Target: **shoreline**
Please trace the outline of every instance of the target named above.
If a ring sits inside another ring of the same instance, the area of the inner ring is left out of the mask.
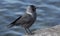
[[[54,26],[50,28],[40,29],[33,32],[36,34],[32,35],[24,35],[27,36],[60,36],[60,25],[55,25],[57,26]]]

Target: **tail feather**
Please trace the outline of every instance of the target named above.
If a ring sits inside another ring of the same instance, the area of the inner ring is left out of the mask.
[[[23,16],[21,16],[18,18],[10,24],[7,26],[10,28],[14,26],[15,25],[19,25],[15,23],[17,22],[15,21],[17,21]]]
[[[8,28],[10,28],[14,26],[14,24],[11,24],[7,25]]]

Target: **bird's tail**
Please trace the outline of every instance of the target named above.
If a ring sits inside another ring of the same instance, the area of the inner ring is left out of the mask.
[[[16,20],[17,21],[23,16],[21,16],[18,18],[7,26],[10,28],[13,27],[14,25],[18,25],[20,24],[16,24]]]
[[[8,28],[10,28],[14,26],[14,24],[11,24],[7,25]]]

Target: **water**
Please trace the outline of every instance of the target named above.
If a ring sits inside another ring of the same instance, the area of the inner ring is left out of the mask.
[[[37,29],[43,29],[48,27],[52,27],[56,25],[59,25],[60,23],[60,0],[0,0],[0,36],[23,36],[25,33],[23,29],[19,26],[15,26],[10,29],[7,29],[6,26],[12,22],[19,17],[19,16],[24,14],[26,10],[26,8],[27,6],[32,4],[36,6],[37,8],[37,12],[36,10],[37,14],[37,19],[33,26],[30,28],[31,30],[35,29],[39,30]]]

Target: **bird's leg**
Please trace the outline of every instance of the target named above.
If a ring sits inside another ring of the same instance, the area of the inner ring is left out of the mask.
[[[31,29],[25,28],[25,32],[28,34],[32,34],[33,33],[29,30]]]
[[[25,33],[29,33],[27,29],[28,28],[23,28],[25,29]]]
[[[27,29],[30,35],[31,34],[32,36],[32,33],[30,29],[28,27]]]

